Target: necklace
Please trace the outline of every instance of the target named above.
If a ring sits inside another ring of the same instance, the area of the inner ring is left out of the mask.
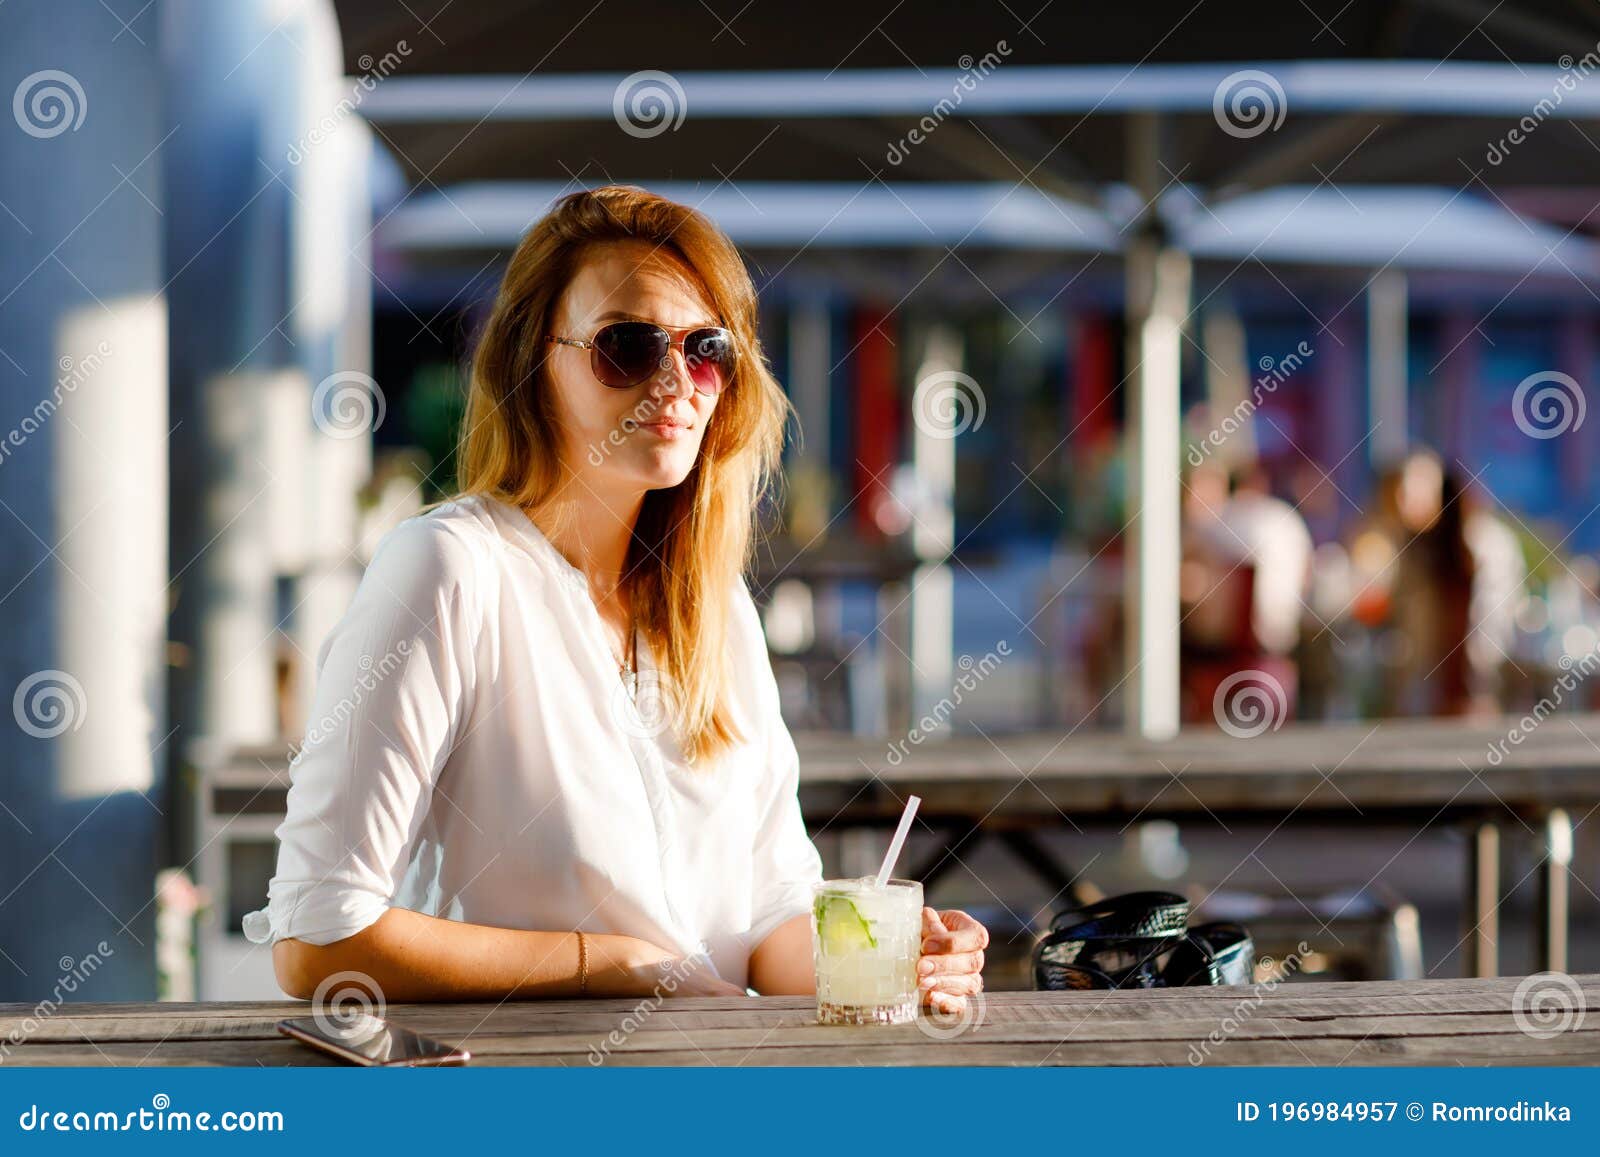
[[[629,635],[625,648],[624,659],[619,664],[619,672],[623,683],[630,697],[635,696],[637,687],[637,625],[630,598]]]

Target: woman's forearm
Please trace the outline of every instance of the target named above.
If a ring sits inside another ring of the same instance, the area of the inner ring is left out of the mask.
[[[810,995],[816,992],[812,952],[810,914],[802,914],[783,923],[763,940],[751,953],[749,964],[750,986],[763,995]]]
[[[580,941],[572,931],[528,931],[471,924],[392,907],[370,926],[353,936],[322,946],[291,939],[278,941],[272,950],[279,983],[293,997],[310,998],[324,979],[342,972],[358,972],[372,979],[385,1001],[480,1000],[567,997],[580,995]],[[585,995],[630,996],[648,992],[658,973],[651,965],[670,958],[669,954],[635,937],[584,933]]]

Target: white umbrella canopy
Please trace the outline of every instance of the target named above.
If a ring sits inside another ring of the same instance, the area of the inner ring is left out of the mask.
[[[1600,246],[1569,230],[1527,220],[1486,195],[1437,188],[1287,187],[1247,194],[1210,208],[1184,190],[1169,190],[1160,208],[1174,244],[1202,260],[1258,259],[1266,263],[1527,274],[1600,280]],[[1128,238],[1115,216],[1032,188],[994,183],[886,184],[743,182],[739,185],[640,180],[662,196],[698,207],[748,251],[894,250],[944,247],[1075,255],[1121,253]],[[385,219],[377,234],[386,249],[475,267],[490,253],[509,253],[530,223],[576,186],[569,182],[482,182],[408,198]]]

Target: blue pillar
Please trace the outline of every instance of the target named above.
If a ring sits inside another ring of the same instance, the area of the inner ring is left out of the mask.
[[[162,231],[164,136],[158,0],[53,0],[0,7],[0,593],[5,645],[0,648],[0,1001],[149,999],[156,995],[153,891],[169,805],[160,773],[168,727],[164,685],[167,545],[167,366]]]

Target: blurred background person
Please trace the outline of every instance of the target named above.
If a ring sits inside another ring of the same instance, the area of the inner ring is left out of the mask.
[[[1229,676],[1243,670],[1262,671],[1284,690],[1288,715],[1293,716],[1297,675],[1293,654],[1300,637],[1302,610],[1310,572],[1312,539],[1305,522],[1293,506],[1272,494],[1268,472],[1256,461],[1237,467],[1230,478],[1219,465],[1207,462],[1192,472],[1188,487],[1185,523],[1185,574],[1180,584],[1191,599],[1185,626],[1185,667],[1190,719],[1209,717],[1216,688]]]

